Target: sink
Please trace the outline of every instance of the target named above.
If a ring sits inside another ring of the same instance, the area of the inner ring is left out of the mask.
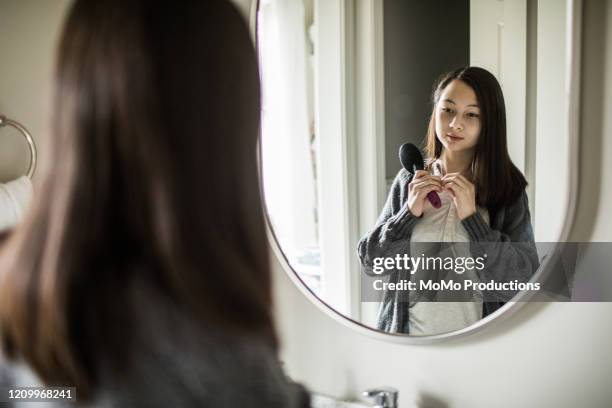
[[[311,408],[370,408],[374,406],[366,403],[350,401],[342,401],[325,395],[319,394],[311,394]]]

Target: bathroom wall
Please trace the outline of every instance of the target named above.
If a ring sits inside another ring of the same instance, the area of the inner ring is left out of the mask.
[[[549,200],[551,196],[566,197],[569,191],[564,181],[568,179],[567,169],[557,157],[567,157],[568,134],[565,121],[558,119],[566,117],[564,98],[566,90],[559,86],[567,73],[562,67],[567,56],[564,48],[556,45],[565,42],[560,40],[567,34],[566,25],[566,0],[538,0],[537,35],[537,90],[536,113],[537,111],[535,150],[535,193],[534,208],[537,215],[534,219],[534,228],[536,241],[545,242],[555,241],[560,234],[563,223],[565,209]]]
[[[528,304],[511,317],[478,334],[437,345],[411,346],[380,341],[355,333],[326,315],[304,298],[275,260],[274,269],[277,318],[283,346],[282,357],[289,375],[316,391],[342,397],[354,397],[362,390],[379,384],[399,387],[401,407],[411,407],[410,403],[420,397],[425,407],[609,407],[612,400],[612,355],[608,352],[612,341],[612,304]],[[583,90],[580,186],[578,216],[571,240],[612,241],[612,218],[609,203],[612,197],[612,163],[602,158],[612,156],[612,121],[603,114],[612,110],[612,28],[612,0],[585,2],[582,81]],[[43,118],[45,95],[49,87],[52,62],[52,46],[68,0],[0,0],[0,111],[25,123],[42,145],[48,130]],[[26,165],[0,155],[0,177],[13,177]],[[248,10],[248,0],[237,0]],[[3,130],[0,134],[0,143],[6,143]],[[0,152],[8,148],[1,144]]]
[[[0,0],[0,114],[17,121],[29,130],[38,147],[39,154],[44,152],[44,146],[48,133],[48,98],[53,70],[53,50],[59,33],[60,23],[69,0]],[[29,163],[30,154],[25,139],[17,130],[4,126],[0,131],[0,182],[6,182],[26,173]]]
[[[528,304],[512,316],[479,333],[466,338],[437,345],[417,346],[403,345],[376,340],[353,332],[323,313],[307,301],[286,275],[279,264],[275,262],[275,271],[278,321],[284,346],[282,357],[290,374],[316,391],[342,397],[354,397],[368,387],[387,385],[400,388],[400,407],[409,407],[417,400],[425,407],[609,407],[612,400],[612,356],[609,352],[612,336],[612,303]],[[612,0],[584,2],[581,127],[580,156],[581,160],[578,214],[570,239],[574,241],[612,241],[612,216],[609,203],[612,199],[612,163],[602,158],[612,156],[612,119],[603,114],[612,110]]]

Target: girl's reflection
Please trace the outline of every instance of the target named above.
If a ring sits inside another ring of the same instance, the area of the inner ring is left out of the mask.
[[[523,175],[511,161],[507,150],[505,105],[501,88],[495,77],[484,69],[476,67],[463,67],[442,76],[433,93],[433,108],[426,139],[426,169],[412,173],[403,169],[396,176],[385,205],[374,228],[359,241],[358,250],[364,272],[370,274],[373,258],[394,256],[399,252],[408,252],[418,257],[432,247],[425,243],[456,242],[471,243],[455,246],[454,256],[466,256],[487,253],[487,268],[482,271],[471,269],[462,274],[462,279],[483,280],[491,279],[528,281],[537,268],[538,262],[526,191],[527,182]],[[513,294],[503,293],[488,293],[484,301],[478,296],[470,296],[471,301],[451,302],[445,297],[420,297],[421,301],[407,302],[401,293],[388,291],[384,295],[378,318],[378,328],[385,331],[407,333],[416,335],[439,334],[467,327],[498,309]],[[391,270],[387,272],[390,281],[428,278],[423,270],[411,275],[405,271]],[[442,207],[437,209],[430,205],[426,197],[430,191],[437,191],[442,201]]]

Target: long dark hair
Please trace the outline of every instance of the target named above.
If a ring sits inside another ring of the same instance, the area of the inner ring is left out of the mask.
[[[504,98],[500,85],[495,76],[485,69],[477,67],[461,67],[441,76],[435,85],[432,95],[432,101],[433,107],[426,138],[426,153],[430,162],[441,157],[443,146],[436,136],[435,127],[435,110],[444,89],[454,80],[461,80],[474,90],[481,112],[481,132],[475,150],[472,167],[477,196],[477,204],[485,207],[492,211],[513,203],[520,197],[527,185],[527,181],[521,172],[512,162],[509,156],[507,146],[506,117]]]
[[[0,322],[3,351],[10,357],[20,357],[30,364],[46,383],[78,386],[81,398],[95,388],[97,363],[103,359],[121,370],[130,328],[128,289],[136,279],[152,283],[160,295],[192,317],[196,324],[239,335],[254,335],[276,348],[276,334],[273,326],[269,259],[256,162],[256,141],[259,125],[260,92],[256,56],[246,24],[232,4],[222,0],[165,2],[161,3],[137,0],[76,1],[71,9],[60,41],[56,71],[49,169],[37,191],[37,200],[27,217],[3,245],[0,275]]]

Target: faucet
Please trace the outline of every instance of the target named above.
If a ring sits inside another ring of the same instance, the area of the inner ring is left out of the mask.
[[[398,389],[391,387],[383,386],[364,391],[361,396],[373,399],[374,404],[374,408],[397,408],[398,394]]]

